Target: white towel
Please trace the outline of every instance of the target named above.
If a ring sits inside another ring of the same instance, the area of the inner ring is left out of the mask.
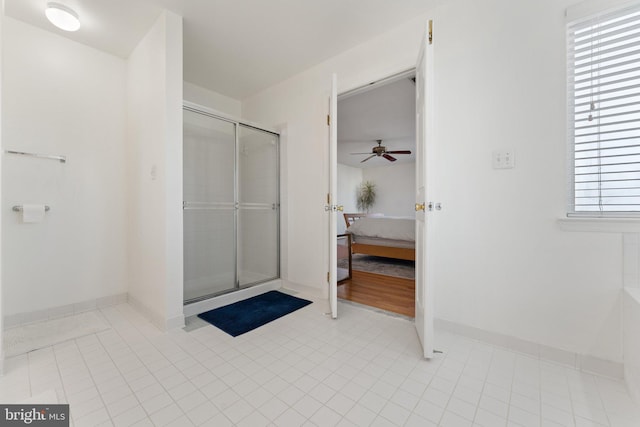
[[[45,211],[45,205],[41,204],[24,204],[22,210],[22,219],[23,223],[36,223],[40,222],[44,219]]]

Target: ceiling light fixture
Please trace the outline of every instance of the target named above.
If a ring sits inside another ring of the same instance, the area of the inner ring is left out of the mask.
[[[77,31],[80,27],[80,21],[76,12],[72,9],[62,4],[54,2],[48,2],[45,11],[45,15],[52,24],[65,31]]]

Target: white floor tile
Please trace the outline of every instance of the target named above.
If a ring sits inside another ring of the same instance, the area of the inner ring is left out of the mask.
[[[507,423],[506,419],[486,410],[482,408],[478,408],[474,420],[474,425],[485,427],[504,427]]]
[[[463,418],[473,422],[476,410],[476,405],[471,404],[455,397],[452,397],[447,406],[446,411],[451,412],[462,417]]]
[[[412,411],[420,400],[419,397],[412,394],[401,389],[398,389],[391,398],[390,400],[395,403],[404,408],[410,411]]]
[[[201,425],[220,413],[216,406],[208,401],[186,412],[189,419],[196,425]]]
[[[213,427],[229,427],[233,426],[232,422],[226,417],[222,414],[218,413],[211,418],[205,422],[199,424],[200,426]]]
[[[196,391],[184,397],[177,401],[178,406],[186,413],[187,413],[192,409],[208,401],[205,395],[199,391]]]
[[[421,417],[415,414],[414,414],[409,417],[409,418],[405,424],[405,427],[437,427],[437,424],[436,424]]]
[[[122,426],[123,427],[130,426],[142,420],[147,418],[147,414],[141,406],[137,406],[113,418],[112,420],[115,426],[118,427]]]
[[[139,405],[138,401],[133,395],[129,395],[115,402],[110,403],[106,405],[109,413],[112,418],[123,413]]]
[[[340,421],[342,417],[337,413],[331,409],[323,405],[309,420],[319,426],[333,426],[337,425]]]
[[[403,425],[410,416],[411,412],[400,406],[392,402],[388,402],[381,411],[379,415],[398,425]]]
[[[508,420],[516,423],[524,427],[532,427],[540,425],[540,415],[530,413],[514,406],[510,406],[509,411]]]
[[[527,396],[515,392],[511,394],[510,405],[531,413],[536,414],[540,414],[541,409],[541,405],[539,399],[533,399]]]
[[[277,418],[289,408],[283,401],[276,397],[272,397],[272,398],[262,405],[258,410],[269,419],[274,420]]]
[[[162,393],[141,403],[142,406],[148,414],[153,414],[167,406],[172,404],[173,402],[172,398],[165,392]]]
[[[324,404],[328,401],[335,395],[336,391],[332,389],[326,385],[322,383],[320,383],[309,392],[309,395],[313,397],[317,400]]]
[[[412,323],[349,305],[341,305],[341,317],[336,321],[325,318],[315,304],[235,339],[207,324],[196,329],[161,332],[126,304],[100,310],[113,329],[5,360],[5,374],[0,380],[0,401],[31,398],[38,390],[53,389],[61,402],[70,402],[73,426],[97,425],[136,426],[299,426],[420,426],[424,427],[505,426],[524,427],[591,426],[634,427],[640,425],[640,408],[630,397],[623,382],[597,376],[448,333],[436,333],[438,345],[444,352],[428,362],[422,359]]]
[[[466,419],[461,417],[458,415],[451,412],[445,411],[440,423],[439,426],[444,427],[472,427],[472,422]]]
[[[265,417],[258,411],[254,411],[236,424],[239,427],[266,427],[272,424],[270,420]]]
[[[211,400],[219,409],[223,411],[232,405],[236,402],[242,398],[231,389],[228,389],[212,398]]]
[[[186,418],[186,416],[175,403],[165,407],[150,415],[150,417],[153,422],[155,426],[164,426],[169,424],[177,419],[181,419]]]
[[[246,417],[254,411],[253,407],[242,399],[239,400],[224,411],[225,415],[235,424]]]
[[[379,413],[387,401],[383,398],[377,394],[369,391],[360,399],[359,403],[376,414]]]

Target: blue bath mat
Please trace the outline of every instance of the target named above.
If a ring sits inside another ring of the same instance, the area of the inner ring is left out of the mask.
[[[266,293],[238,302],[199,314],[198,317],[217,327],[230,335],[235,337],[243,334],[304,307],[313,302],[276,291],[271,291]]]

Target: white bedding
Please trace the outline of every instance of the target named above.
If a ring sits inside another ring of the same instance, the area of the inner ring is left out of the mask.
[[[407,218],[379,217],[365,217],[354,222],[346,231],[356,236],[362,236],[389,239],[409,241],[415,241],[415,220]]]

